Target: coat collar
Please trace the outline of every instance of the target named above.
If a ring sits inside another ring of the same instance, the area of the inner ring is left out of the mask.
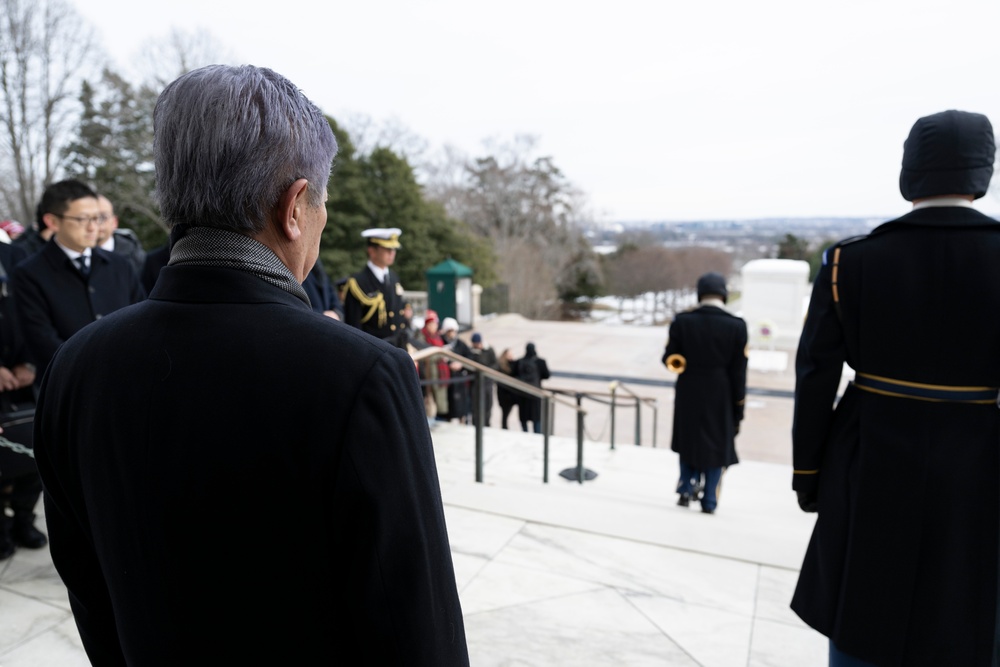
[[[901,225],[942,227],[946,226],[953,227],[966,226],[1000,227],[1000,222],[989,217],[975,209],[967,207],[929,207],[914,210],[896,219],[883,224],[873,230],[872,234],[876,234]]]
[[[42,247],[41,254],[52,267],[57,270],[63,270],[67,269],[82,277],[73,261],[69,257],[55,241],[53,237]],[[90,259],[91,273],[100,266],[108,265],[110,253],[97,248],[92,248],[90,253],[91,261]]]
[[[195,303],[279,303],[311,311],[309,306],[295,295],[248,272],[231,268],[194,265],[180,266],[166,266],[161,271],[149,298],[155,300]]]

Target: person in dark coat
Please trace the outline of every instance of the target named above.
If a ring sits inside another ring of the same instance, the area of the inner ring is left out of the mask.
[[[744,413],[747,358],[747,329],[744,321],[725,310],[728,294],[725,278],[719,273],[711,272],[700,277],[697,284],[699,306],[687,312],[678,314],[670,326],[668,343],[661,361],[677,374],[673,424],[672,450],[680,455],[680,477],[677,487],[678,505],[686,507],[704,489],[700,499],[702,511],[711,514],[716,510],[724,469],[738,462],[734,440]]]
[[[337,320],[342,320],[344,315],[343,306],[336,289],[334,289],[322,263],[318,258],[302,285],[310,301],[311,306],[314,311]]]
[[[499,370],[498,360],[495,352],[491,346],[484,344],[482,334],[476,331],[471,337],[471,344],[468,350],[468,357],[486,367],[495,370]],[[495,380],[482,375],[480,380],[482,384],[484,427],[490,427]],[[480,421],[479,403],[473,391],[472,404],[473,424],[478,425]]]
[[[12,276],[12,285],[19,319],[39,381],[57,348],[80,329],[116,310],[140,301],[146,296],[128,260],[95,247],[99,215],[97,195],[85,184],[72,179],[52,184],[44,191],[39,208],[43,223],[55,231],[53,236],[41,250],[22,262]]]
[[[793,435],[794,457],[793,486],[803,511],[819,512],[791,606],[804,621],[831,639],[831,666],[848,658],[875,665],[993,665],[997,653],[998,543],[1000,536],[1000,414],[996,406],[1000,375],[1000,223],[971,208],[971,202],[987,193],[995,155],[993,130],[985,115],[948,111],[918,119],[904,145],[900,189],[914,210],[862,237],[843,241],[827,251],[815,283],[797,355]],[[856,371],[854,379],[834,408],[844,362]]]
[[[144,289],[147,294],[151,293],[161,269],[166,266],[169,260],[170,249],[169,244],[165,244],[150,251],[146,256],[140,275],[140,280]]]
[[[30,456],[30,432],[18,433],[31,427],[29,423],[21,427],[8,425],[3,435],[5,439],[28,449],[28,451],[0,445],[0,561],[10,557],[17,547],[35,549],[43,547],[47,542],[46,536],[35,527],[34,509],[41,494],[42,488],[34,460]],[[25,256],[22,247],[0,243],[0,419],[6,422],[8,418],[26,419],[22,412],[34,408],[34,392],[35,368],[29,361],[21,329],[19,325],[9,278],[16,266]],[[10,510],[12,516],[7,517],[6,508]]]
[[[501,428],[508,431],[508,422],[509,416],[514,408],[518,406],[519,398],[519,393],[515,390],[501,383],[497,383],[497,398],[498,404],[501,410]],[[517,361],[513,358],[513,354],[509,348],[503,350],[498,360],[498,369],[505,374],[515,378],[517,377]]]
[[[537,356],[535,345],[529,342],[526,346],[525,356],[516,361],[516,378],[530,385],[541,388],[541,381],[550,378],[550,373],[545,360]],[[540,398],[522,393],[519,398],[519,416],[523,432],[529,432],[528,422],[531,422],[533,426],[532,430],[536,433],[542,433],[542,402]]]
[[[98,203],[100,214],[100,221],[98,228],[96,245],[104,251],[116,253],[129,261],[137,276],[141,275],[147,254],[135,232],[130,229],[120,228],[118,219],[111,202],[105,195],[98,195]]]
[[[31,225],[12,241],[11,245],[17,247],[23,251],[25,257],[29,257],[42,249],[53,234],[53,230],[47,227],[42,218],[43,213],[40,209],[36,207],[36,218],[33,224]]]
[[[449,375],[453,382],[447,385],[448,401],[448,420],[456,419],[463,424],[470,422],[472,410],[471,389],[473,380],[471,371],[467,369],[459,361],[449,361]],[[459,326],[455,318],[445,317],[441,324],[441,334],[447,348],[460,355],[467,358],[471,357],[471,351],[468,345],[458,337]]]
[[[371,228],[361,233],[367,240],[366,250],[369,260],[364,268],[350,277],[344,287],[343,302],[345,323],[401,348],[406,349],[408,334],[408,326],[404,317],[404,291],[397,275],[391,268],[395,260],[397,250],[402,247],[398,239],[402,232],[397,228]]]
[[[161,92],[153,116],[157,189],[163,218],[171,227],[171,257],[148,300],[110,315],[70,338],[56,354],[41,387],[36,419],[36,455],[43,482],[53,562],[65,583],[83,643],[94,665],[283,664],[469,665],[464,631],[433,453],[412,361],[404,351],[311,311],[301,283],[315,263],[327,215],[324,200],[336,142],[326,118],[292,83],[267,68],[214,65],[184,74]]]

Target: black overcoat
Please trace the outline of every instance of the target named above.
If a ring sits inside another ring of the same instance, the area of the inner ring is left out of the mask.
[[[92,249],[90,275],[85,277],[56,243],[51,239],[42,249],[19,264],[12,278],[13,291],[17,294],[15,303],[30,355],[37,367],[38,381],[59,345],[86,325],[114,311],[142,300],[146,296],[137,276],[126,258],[96,248]]]
[[[997,599],[1000,414],[996,406],[928,401],[882,395],[850,385],[834,411],[833,407],[844,361],[857,372],[923,385],[1000,387],[1000,224],[968,207],[922,208],[878,228],[870,235],[830,250],[817,278],[798,351],[796,396],[793,433],[796,490],[818,494],[818,517],[791,606],[810,625],[833,639],[842,651],[880,665],[989,665],[994,641]]]
[[[343,308],[338,292],[333,286],[320,259],[317,260],[302,284],[310,301],[311,306],[314,312],[323,313],[330,311],[336,312],[342,320],[344,315]]]
[[[0,265],[3,269],[5,276],[0,282],[0,365],[9,368],[28,362],[28,355],[25,345],[23,330],[19,323],[14,301],[14,295],[12,286],[10,282],[15,269],[26,257],[23,247],[0,243]]]
[[[289,664],[468,665],[468,657],[431,442],[413,364],[404,352],[311,310],[303,301],[251,274],[228,268],[170,265],[162,270],[149,300],[110,315],[71,338],[58,352],[43,383],[36,421],[36,454],[46,490],[45,506],[53,560],[67,587],[81,635],[91,660],[98,665]]]
[[[735,448],[735,436],[744,411],[747,358],[747,328],[743,320],[721,308],[702,304],[693,310],[678,314],[670,326],[668,343],[662,358],[664,362],[673,354],[683,355],[686,368],[678,375],[675,392],[672,447],[684,463],[702,470],[729,466],[739,463]]]

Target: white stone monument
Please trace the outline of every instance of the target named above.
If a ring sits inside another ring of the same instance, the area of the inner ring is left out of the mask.
[[[747,323],[750,347],[756,351],[781,351],[782,355],[751,354],[751,366],[758,366],[760,370],[785,370],[787,363],[787,352],[796,349],[804,321],[806,304],[810,292],[808,263],[800,260],[770,259],[761,259],[748,262],[741,271],[742,279],[741,314]]]

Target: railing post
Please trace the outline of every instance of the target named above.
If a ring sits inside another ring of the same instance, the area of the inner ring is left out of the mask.
[[[475,424],[476,473],[476,483],[483,483],[483,427],[485,419],[485,397],[483,389],[484,381],[481,372],[477,370],[475,373],[474,390],[476,405],[476,409],[473,415],[479,418],[474,418]]]
[[[615,435],[616,413],[616,392],[618,384],[616,381],[610,382],[610,392],[611,396],[610,405],[610,449],[615,450]]]
[[[584,482],[583,450],[584,415],[581,409],[582,405],[582,393],[576,393],[577,413],[577,473],[578,483],[582,485]]]
[[[658,408],[657,404],[654,400],[651,407],[653,412],[652,433],[652,447],[655,448],[657,447],[657,432],[658,412]]]
[[[635,408],[636,412],[635,423],[635,446],[641,446],[641,401],[636,395],[635,400]]]
[[[549,479],[549,458],[551,407],[551,402],[549,396],[544,396],[542,406],[542,412],[543,450],[543,483],[548,483]]]

